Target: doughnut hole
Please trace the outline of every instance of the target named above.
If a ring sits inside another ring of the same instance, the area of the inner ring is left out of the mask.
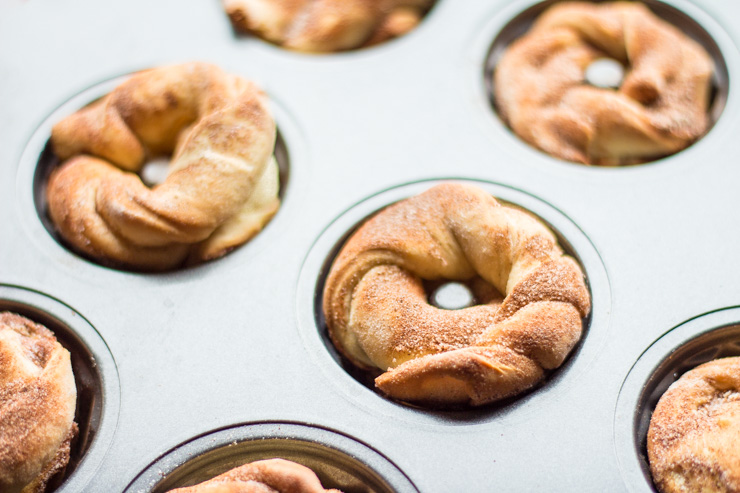
[[[616,89],[620,87],[623,81],[625,71],[623,65],[617,60],[609,58],[601,58],[592,62],[586,69],[584,74],[586,82],[596,87]]]
[[[86,256],[69,246],[56,229],[49,215],[46,191],[49,178],[54,169],[62,164],[53,150],[50,138],[45,144],[39,156],[33,177],[33,199],[37,215],[46,230],[56,242],[71,252],[91,262],[103,265],[107,265]],[[274,157],[278,164],[279,182],[279,188],[278,195],[281,201],[284,199],[290,177],[290,155],[287,145],[278,128],[274,152]],[[160,155],[149,158],[138,174],[146,186],[152,188],[163,182],[167,176],[170,157]],[[97,92],[107,92],[116,86],[109,83],[102,86]],[[53,115],[48,119],[54,121],[60,119],[62,115],[58,117]],[[114,81],[120,82],[121,78]],[[73,110],[78,108],[69,108]]]
[[[160,157],[161,158],[156,158],[149,161],[144,165],[139,173],[139,176],[146,185],[151,188],[164,182],[167,177],[170,160],[166,158]]]
[[[446,310],[458,310],[488,302],[494,299],[498,299],[503,300],[503,296],[495,288],[480,277],[475,277],[474,279],[462,282],[452,281],[426,281],[423,283],[429,304],[438,308]]]
[[[727,103],[729,87],[729,75],[727,65],[719,45],[708,31],[687,13],[674,6],[655,0],[645,0],[643,3],[658,17],[676,27],[683,33],[701,45],[708,53],[714,64],[714,71],[712,75],[708,107],[709,123],[703,135],[706,136],[719,119]],[[550,7],[560,2],[556,0],[548,0],[543,2],[533,3],[510,19],[495,35],[484,61],[482,73],[490,106],[503,125],[509,128],[495,100],[496,89],[494,79],[494,74],[498,63],[508,46],[528,32],[530,28],[539,16]],[[610,67],[605,67],[604,58],[594,61],[584,72],[584,83],[599,88],[620,88],[632,98],[644,105],[648,106],[656,99],[659,89],[655,81],[644,78],[630,78],[629,67],[626,60],[607,59]],[[664,156],[654,158],[621,164],[642,164],[660,159]],[[622,78],[616,83],[617,64],[622,66],[623,71]],[[703,136],[690,144],[687,148],[702,140]],[[520,138],[511,131],[515,138]]]
[[[416,488],[396,466],[373,449],[349,437],[325,429],[294,423],[256,423],[243,425],[210,433],[172,449],[149,466],[126,488],[125,493],[144,491],[155,493],[164,493],[174,488],[194,485],[210,479],[236,467],[259,460],[278,458],[289,460],[308,467],[318,476],[324,488],[336,488],[348,493],[373,491],[379,493],[406,492],[418,492]]]

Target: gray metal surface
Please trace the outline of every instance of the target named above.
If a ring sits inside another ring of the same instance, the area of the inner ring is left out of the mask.
[[[254,422],[295,423],[331,430],[383,455],[423,493],[457,491],[649,491],[648,482],[633,479],[640,462],[621,444],[639,407],[635,395],[641,391],[638,360],[665,333],[696,316],[740,304],[736,254],[740,241],[737,223],[740,140],[739,62],[740,6],[724,0],[666,2],[694,18],[713,38],[725,59],[730,83],[726,106],[709,134],[686,151],[651,164],[620,169],[591,168],[557,161],[527,146],[510,133],[490,108],[483,75],[492,41],[510,19],[536,2],[441,0],[418,29],[403,38],[372,49],[330,56],[296,55],[254,39],[235,38],[218,2],[186,1],[0,0],[0,285],[0,302],[13,305],[12,292],[43,292],[42,310],[64,320],[69,308],[99,333],[115,363],[116,378],[104,379],[104,408],[113,410],[114,430],[96,435],[88,453],[102,460],[70,478],[60,491],[122,491],[163,454],[210,431]],[[365,213],[399,198],[399,191],[424,189],[424,180],[459,178],[495,183],[485,186],[524,201],[558,229],[584,263],[594,297],[594,313],[585,340],[566,366],[541,387],[516,402],[469,413],[433,413],[386,401],[350,377],[336,364],[318,332],[313,306],[320,269],[342,224],[349,229]],[[88,88],[141,68],[200,59],[257,81],[269,93],[289,156],[290,175],[280,212],[255,240],[218,261],[176,273],[149,275],[109,270],[69,252],[52,238],[37,215],[33,186],[37,163],[58,109]],[[740,322],[729,310],[720,325]],[[624,400],[633,400],[635,409],[622,409]]]

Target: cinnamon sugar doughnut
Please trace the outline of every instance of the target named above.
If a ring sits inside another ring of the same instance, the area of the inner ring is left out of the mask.
[[[70,457],[70,442],[77,432],[77,426],[74,422],[77,395],[69,352],[60,345],[48,329],[21,316],[7,312],[0,312],[0,490],[4,493],[42,493],[50,479],[65,469]]]
[[[549,8],[536,21],[529,32],[508,47],[494,70],[495,102],[500,115],[518,136],[530,144],[560,159],[589,164],[614,165],[639,163],[672,154],[688,146],[704,134],[709,126],[708,107],[714,66],[711,58],[703,48],[674,26],[655,16],[645,5],[631,2],[592,3],[580,2],[564,2]],[[584,80],[585,69],[594,61],[604,57],[618,60],[626,69],[624,81],[617,90],[591,86]]]
[[[52,130],[52,142],[55,153],[64,163],[51,176],[47,190],[50,217],[63,239],[77,250],[101,262],[140,270],[163,270],[216,258],[247,241],[265,225],[278,210],[278,167],[272,155],[275,143],[276,129],[263,92],[252,83],[207,64],[188,63],[143,71],[136,74],[99,100],[57,123]],[[150,156],[172,153],[168,176],[163,183],[149,189],[136,174]]]
[[[339,351],[358,367],[384,371],[375,381],[377,388],[394,399],[432,405],[480,405],[521,393],[538,383],[548,371],[561,365],[582,334],[582,319],[590,312],[590,297],[579,265],[571,258],[564,255],[553,233],[533,216],[499,202],[475,186],[444,183],[416,196],[386,208],[359,228],[345,244],[332,265],[324,288],[323,308],[331,339]],[[464,281],[477,279],[496,289],[479,296],[481,304],[461,310],[442,310],[428,304],[422,281],[440,279]]]
[[[433,0],[224,0],[224,6],[235,28],[241,31],[251,33],[271,42],[294,50],[308,52],[333,52],[370,46],[402,35],[416,27],[425,13],[431,6]]]
[[[661,493],[688,492],[721,492],[740,493],[740,357],[730,357],[716,360],[703,364],[686,373],[663,394],[652,416],[648,433],[648,454],[653,480]]]
[[[289,461],[275,458],[253,462],[233,469],[212,479],[194,486],[175,489],[170,493],[342,493],[335,489],[325,490],[314,472],[302,465]]]

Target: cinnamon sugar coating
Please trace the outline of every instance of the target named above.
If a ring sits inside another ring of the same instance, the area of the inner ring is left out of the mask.
[[[360,227],[345,244],[331,267],[324,289],[323,307],[330,336],[339,351],[360,368],[385,371],[374,381],[379,389],[395,399],[431,405],[480,405],[521,393],[538,383],[547,371],[560,365],[581,337],[582,319],[590,312],[590,297],[579,265],[563,253],[553,233],[534,217],[518,209],[503,205],[475,186],[443,183],[417,196],[387,207]],[[428,304],[422,281],[440,279],[465,281],[480,277],[504,296],[488,296],[479,305],[459,310],[442,310]]]
[[[324,490],[316,474],[308,468],[293,462],[278,458],[253,462],[233,469],[212,479],[194,486],[179,488],[171,491],[171,493],[342,493],[337,489]]]
[[[238,30],[254,34],[273,43],[298,51],[311,52],[334,52],[371,46],[402,35],[415,28],[432,4],[432,0],[223,0],[224,7],[234,26]]]
[[[530,144],[560,159],[589,164],[614,165],[639,163],[672,154],[688,146],[706,132],[709,124],[708,108],[714,64],[705,50],[677,28],[655,16],[644,4],[629,2],[593,3],[581,2],[563,2],[551,7],[537,19],[529,32],[509,46],[498,63],[494,76],[496,105],[501,116],[517,135]],[[593,87],[586,82],[584,74],[587,67],[598,58],[613,58],[627,67],[624,80],[618,90]]]
[[[70,457],[70,442],[78,430],[74,420],[77,394],[69,354],[57,341],[48,329],[25,318],[9,312],[0,312],[0,490],[4,493],[40,493],[44,491],[49,480],[55,475],[65,469]]]
[[[103,263],[141,270],[163,270],[216,258],[239,246],[258,233],[279,208],[277,163],[272,156],[275,143],[276,129],[263,92],[250,82],[204,63],[187,63],[139,72],[104,97],[57,123],[52,129],[52,142],[55,153],[64,162],[51,176],[47,190],[50,217],[64,240],[77,250]],[[173,153],[166,180],[153,188],[147,187],[136,174],[150,157]]]
[[[740,356],[715,360],[701,365],[686,373],[663,394],[652,416],[648,433],[648,454],[653,480],[661,493],[696,492],[740,493]]]

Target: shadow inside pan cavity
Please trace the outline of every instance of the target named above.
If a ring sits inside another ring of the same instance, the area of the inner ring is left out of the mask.
[[[54,152],[51,140],[48,140],[39,157],[33,179],[33,197],[37,215],[47,232],[63,247],[84,259],[97,264],[121,270],[136,271],[132,269],[128,269],[91,258],[71,247],[60,235],[54,225],[49,215],[46,194],[47,184],[53,171],[62,164]],[[290,155],[286,143],[278,128],[274,152],[274,157],[278,164],[279,180],[279,187],[278,196],[283,201],[290,177]],[[157,156],[146,162],[138,174],[146,186],[153,188],[166,180],[170,158],[166,156]],[[114,87],[108,87],[109,83],[102,86],[110,89]],[[248,242],[236,248],[247,246]],[[269,221],[264,227],[269,228]]]
[[[457,310],[466,308],[478,304],[479,302],[473,291],[474,290],[465,283],[457,282],[441,282],[426,288],[429,303],[438,308],[446,310]]]
[[[647,453],[647,436],[652,413],[661,397],[675,381],[688,371],[702,364],[712,360],[727,357],[740,356],[740,325],[733,325],[720,328],[703,334],[686,342],[666,355],[657,365],[645,384],[639,397],[637,407],[635,411],[634,444],[643,474],[647,483],[652,486],[652,478]]]
[[[719,119],[727,103],[729,87],[729,76],[726,62],[718,44],[708,32],[689,15],[675,7],[656,0],[647,0],[643,2],[655,15],[675,26],[683,33],[701,45],[708,53],[714,64],[714,71],[711,84],[708,110],[709,118],[709,125],[704,134],[706,136]],[[483,69],[484,84],[487,88],[490,106],[500,119],[499,111],[496,106],[495,95],[494,73],[498,62],[510,44],[527,33],[537,18],[548,8],[560,2],[556,0],[550,0],[535,4],[521,12],[508,22],[495,37],[488,52]],[[584,77],[586,83],[597,87],[618,88],[628,68],[615,60],[607,58],[597,60],[587,67]],[[703,135],[692,145],[701,140]],[[654,158],[649,161],[660,159]]]
[[[78,433],[71,443],[70,460],[63,474],[55,476],[49,483],[47,491],[52,491],[63,484],[73,474],[84,458],[99,430],[103,413],[104,394],[103,389],[103,381],[92,352],[71,328],[53,316],[39,309],[14,301],[0,299],[0,311],[7,311],[16,313],[44,326],[52,331],[57,340],[71,354],[71,362],[77,393],[77,401],[74,421],[78,424]]]
[[[589,333],[594,309],[582,321],[582,332],[581,337],[560,366],[553,370],[547,371],[545,377],[533,387],[513,396],[477,407],[436,406],[422,406],[407,402],[392,400],[380,392],[375,385],[375,379],[383,373],[380,369],[366,370],[359,368],[338,351],[331,340],[323,309],[323,295],[325,283],[334,261],[344,245],[361,225],[376,214],[375,213],[359,218],[355,225],[337,241],[323,263],[315,288],[314,305],[314,317],[323,343],[330,355],[343,370],[359,383],[373,392],[379,397],[438,418],[443,421],[451,421],[463,424],[472,424],[501,413],[505,413],[527,405],[529,399],[536,395],[538,389],[555,385],[567,372],[577,358]],[[462,282],[443,280],[434,281],[424,280],[423,285],[429,303],[438,308],[448,310],[464,309],[482,302],[503,301],[504,296],[494,287],[478,276],[470,280]],[[541,217],[534,215],[554,233],[560,246],[566,254],[576,260],[583,270],[587,288],[593,301],[593,295],[588,279],[588,275],[579,256],[571,244],[556,228]],[[498,198],[500,203],[524,210],[530,214],[535,214],[514,204]]]

